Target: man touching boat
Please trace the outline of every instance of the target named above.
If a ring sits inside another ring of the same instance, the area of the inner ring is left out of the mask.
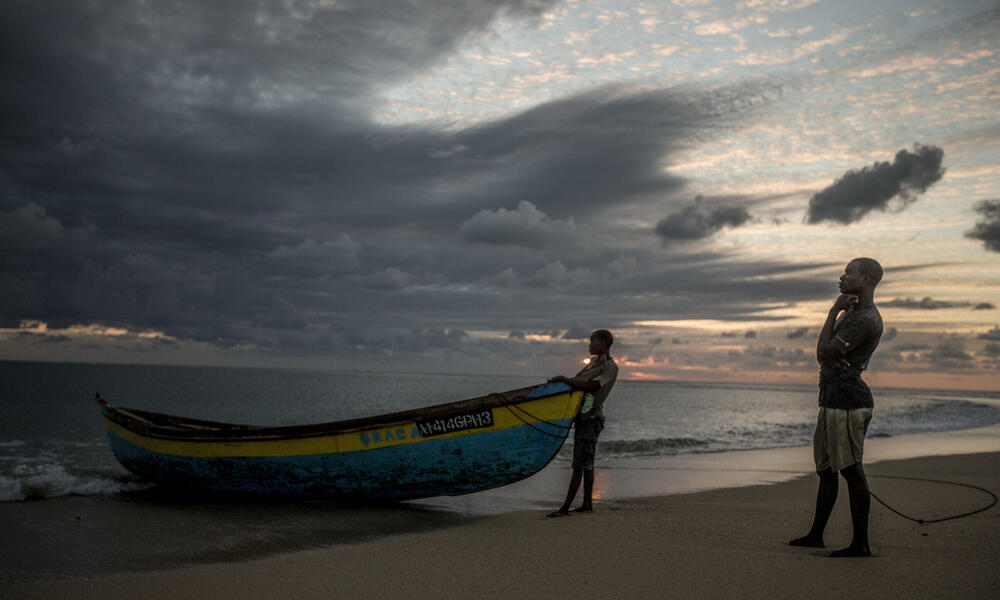
[[[588,351],[592,356],[587,365],[575,377],[555,376],[548,381],[565,383],[575,390],[584,391],[584,397],[574,421],[575,432],[574,441],[573,471],[565,500],[561,507],[547,516],[552,517],[569,516],[571,504],[576,496],[582,480],[583,486],[583,503],[572,512],[593,512],[594,463],[598,437],[604,426],[603,404],[609,395],[618,375],[618,367],[610,354],[610,348],[615,340],[608,330],[600,329],[591,333]]]

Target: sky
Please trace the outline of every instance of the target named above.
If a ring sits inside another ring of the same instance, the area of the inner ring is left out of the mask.
[[[577,370],[593,328],[611,329],[623,379],[813,384],[816,380],[815,342],[847,261],[860,255],[878,259],[886,270],[875,296],[887,329],[866,378],[874,386],[996,390],[1000,381],[1000,9],[990,0],[606,0],[56,2],[11,1],[0,7],[0,144],[0,359],[547,375]]]

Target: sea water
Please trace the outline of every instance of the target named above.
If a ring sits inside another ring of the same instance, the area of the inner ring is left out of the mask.
[[[182,494],[148,484],[119,465],[111,452],[94,394],[98,391],[110,404],[204,419],[258,425],[293,425],[360,417],[471,398],[541,383],[545,377],[519,377],[150,366],[0,362],[0,531],[0,584],[98,576],[254,558],[363,540],[391,545],[395,535],[455,525],[489,514],[517,510],[549,511],[561,501],[569,476],[572,436],[552,463],[535,476],[503,488],[457,497],[435,498],[390,505],[305,502],[240,501]],[[598,447],[596,496],[600,507],[627,498],[782,481],[810,472],[810,443],[816,415],[815,387],[619,381],[604,407],[608,423]],[[970,441],[986,432],[988,450],[995,450],[1000,433],[1000,394],[876,389],[875,417],[870,431],[872,454],[892,458],[920,455],[939,447],[922,443],[944,435],[948,451],[984,451]],[[906,448],[889,457],[886,446]]]
[[[94,394],[99,392],[110,404],[210,420],[257,425],[293,425],[362,417],[476,397],[541,383],[544,377],[417,374],[235,368],[0,362],[0,502],[48,499],[65,496],[110,495],[147,488],[149,484],[126,472],[112,456]],[[691,453],[712,453],[810,445],[816,416],[816,388],[809,386],[794,386],[618,381],[605,407],[607,426],[598,445],[598,461],[635,459]],[[912,433],[969,429],[1000,423],[1000,393],[876,389],[876,412],[868,437],[886,437]],[[554,468],[567,465],[571,455],[572,436],[554,462]]]

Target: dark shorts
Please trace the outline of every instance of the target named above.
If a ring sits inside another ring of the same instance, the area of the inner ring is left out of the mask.
[[[585,471],[593,471],[598,436],[604,427],[604,418],[593,418],[592,419],[578,420],[575,424],[574,447],[572,468]]]

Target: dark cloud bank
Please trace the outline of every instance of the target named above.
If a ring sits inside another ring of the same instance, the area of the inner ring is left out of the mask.
[[[975,210],[980,218],[972,229],[965,234],[968,238],[982,241],[985,248],[990,251],[1000,252],[1000,200],[984,200],[976,205]]]
[[[701,128],[739,117],[743,98],[766,96],[766,86],[747,84],[704,92],[679,88],[627,94],[608,86],[541,105],[503,119],[458,129],[378,125],[371,116],[376,87],[404,80],[437,63],[464,40],[486,31],[501,15],[531,21],[552,3],[510,0],[503,2],[362,2],[274,4],[164,3],[6,3],[0,21],[0,146],[0,327],[35,318],[57,328],[84,322],[163,331],[171,336],[225,346],[247,344],[272,353],[384,356],[388,353],[468,347],[470,330],[551,331],[576,339],[593,326],[614,327],[640,319],[728,317],[753,322],[761,302],[810,300],[830,295],[829,265],[730,261],[725,255],[663,248],[655,239],[691,240],[746,223],[750,215],[736,203],[674,203],[685,192],[685,181],[662,171],[663,158],[679,153]],[[651,203],[667,208],[647,250],[624,251],[608,216]]]
[[[915,144],[912,152],[905,149],[898,151],[892,163],[878,162],[868,167],[848,172],[831,185],[810,198],[806,221],[812,224],[828,221],[844,224],[856,223],[873,210],[884,211],[889,210],[891,201],[896,200],[901,208],[913,202],[931,186],[943,177],[944,171],[942,164],[944,153],[942,149],[934,146]]]

